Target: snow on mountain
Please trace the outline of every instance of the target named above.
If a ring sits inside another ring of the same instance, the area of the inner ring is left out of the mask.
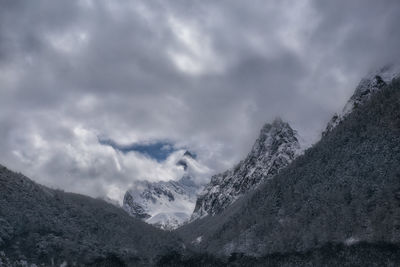
[[[209,215],[214,215],[219,213],[241,196],[250,190],[255,188],[263,181],[271,178],[292,161],[301,152],[296,131],[293,130],[288,123],[284,122],[280,119],[276,119],[272,124],[265,124],[261,131],[259,136],[247,157],[233,168],[222,173],[216,175],[211,178],[211,182],[206,186],[201,194],[198,198],[194,212],[191,218],[193,220]]]
[[[142,219],[148,223],[155,225],[166,230],[171,230],[176,228],[188,220],[193,211],[198,194],[204,186],[202,178],[210,171],[205,166],[201,165],[189,151],[186,151],[176,163],[176,167],[183,168],[185,174],[179,180],[161,181],[157,182],[137,181],[125,194],[123,202],[123,208],[132,216]]]
[[[400,77],[400,64],[389,64],[375,71],[371,72],[365,77],[361,80],[354,93],[344,107],[341,114],[335,114],[330,121],[327,126],[323,134],[324,135],[328,134],[331,131],[349,114],[356,108],[361,105],[362,105],[371,98],[370,97],[394,79]]]

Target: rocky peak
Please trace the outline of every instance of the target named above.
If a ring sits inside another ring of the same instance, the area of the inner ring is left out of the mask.
[[[187,162],[190,160],[194,160],[195,159],[194,155],[187,150],[186,150],[182,157],[176,164],[178,166],[182,166],[185,171],[187,171],[188,165],[189,164],[191,164]]]
[[[183,157],[188,157],[194,159],[195,157],[192,153],[187,150],[186,150],[184,154],[183,153]]]
[[[266,124],[261,128],[260,134],[253,147],[249,155],[260,157],[265,157],[263,156],[279,153],[279,150],[283,150],[283,149],[293,145],[294,143],[299,144],[296,135],[298,134],[293,130],[288,123],[284,122],[279,118],[277,118],[270,124]],[[296,149],[292,152],[295,153]]]
[[[349,114],[355,109],[361,105],[365,104],[371,97],[373,95],[389,83],[394,79],[400,77],[400,64],[389,64],[375,71],[369,73],[366,77],[362,78],[356,89],[354,93],[344,107],[341,114],[335,114],[329,122],[325,130],[322,134],[324,136],[330,132]]]
[[[271,178],[290,163],[299,153],[300,147],[295,131],[291,128],[289,124],[278,118],[274,120],[271,124],[265,124],[262,128],[259,136],[247,157],[233,168],[222,173],[213,176],[210,183],[204,189],[202,193],[198,198],[194,212],[192,216],[192,220],[208,215],[215,215],[223,210],[245,193],[257,187],[263,181]]]

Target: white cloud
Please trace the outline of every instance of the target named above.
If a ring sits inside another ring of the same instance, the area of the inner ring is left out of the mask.
[[[316,140],[332,114],[341,109],[360,79],[369,69],[399,57],[400,38],[399,15],[400,5],[398,1],[321,1],[184,1],[96,1],[84,0],[43,3],[39,0],[0,5],[0,125],[0,163],[17,171],[21,171],[40,183],[94,196],[108,196],[121,199],[123,192],[136,179],[162,180],[175,179],[181,175],[181,170],[172,165],[181,152],[174,153],[165,162],[160,163],[134,152],[123,154],[98,143],[97,136],[108,136],[122,144],[159,140],[170,140],[179,147],[186,147],[197,154],[201,164],[210,167],[204,173],[204,179],[209,179],[209,172],[225,170],[244,157],[251,147],[262,125],[278,115],[289,121],[309,143]]]
[[[193,75],[199,75],[209,73],[218,73],[223,71],[223,62],[213,50],[210,37],[203,33],[193,25],[192,25],[187,21],[183,21],[173,16],[169,16],[168,22],[178,42],[179,46],[168,49],[168,54],[178,69],[183,72]]]
[[[89,35],[87,31],[81,30],[69,30],[68,32],[60,33],[51,33],[47,34],[47,38],[52,47],[57,51],[61,53],[71,54],[80,52],[80,50],[87,46],[89,42]]]
[[[38,130],[32,129],[18,137],[26,140],[21,143],[15,143],[13,153],[15,160],[24,166],[24,171],[38,181],[46,185],[97,197],[106,196],[121,202],[125,192],[136,180],[159,181],[177,180],[183,176],[184,170],[176,164],[186,150],[178,150],[169,155],[165,161],[159,162],[154,159],[140,153],[132,151],[127,153],[120,152],[110,147],[99,143],[96,131],[80,126],[69,125],[62,130],[71,131],[71,138],[67,140],[52,136],[47,142]],[[193,163],[195,175],[209,175],[209,169],[198,163]]]

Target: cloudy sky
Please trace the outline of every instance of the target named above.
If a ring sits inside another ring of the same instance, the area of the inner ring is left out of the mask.
[[[173,0],[70,0],[66,1],[40,0],[35,1],[0,0],[0,151],[0,163],[51,187],[97,196],[107,196],[118,199],[135,180],[158,180],[175,179],[181,174],[172,166],[186,148],[196,153],[198,161],[208,168],[209,174],[226,169],[246,155],[263,124],[279,116],[288,121],[301,135],[305,144],[315,142],[333,113],[341,110],[362,76],[386,63],[400,59],[400,2],[396,0],[369,1],[365,0],[312,1],[308,0],[245,1],[239,0],[202,1]]]

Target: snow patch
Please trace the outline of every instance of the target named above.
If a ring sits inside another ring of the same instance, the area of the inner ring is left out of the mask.
[[[344,243],[347,247],[348,246],[354,245],[360,242],[361,241],[357,238],[355,237],[351,237],[347,239],[344,241]]]
[[[134,185],[125,193],[123,204],[123,208],[131,215],[142,219],[146,222],[165,230],[173,230],[188,221],[195,207],[197,196],[201,191],[204,185],[205,177],[210,171],[207,167],[200,164],[189,152],[185,152],[176,163],[178,167],[183,169],[184,173],[180,180],[174,181],[174,180],[154,182],[142,181],[136,181]]]

